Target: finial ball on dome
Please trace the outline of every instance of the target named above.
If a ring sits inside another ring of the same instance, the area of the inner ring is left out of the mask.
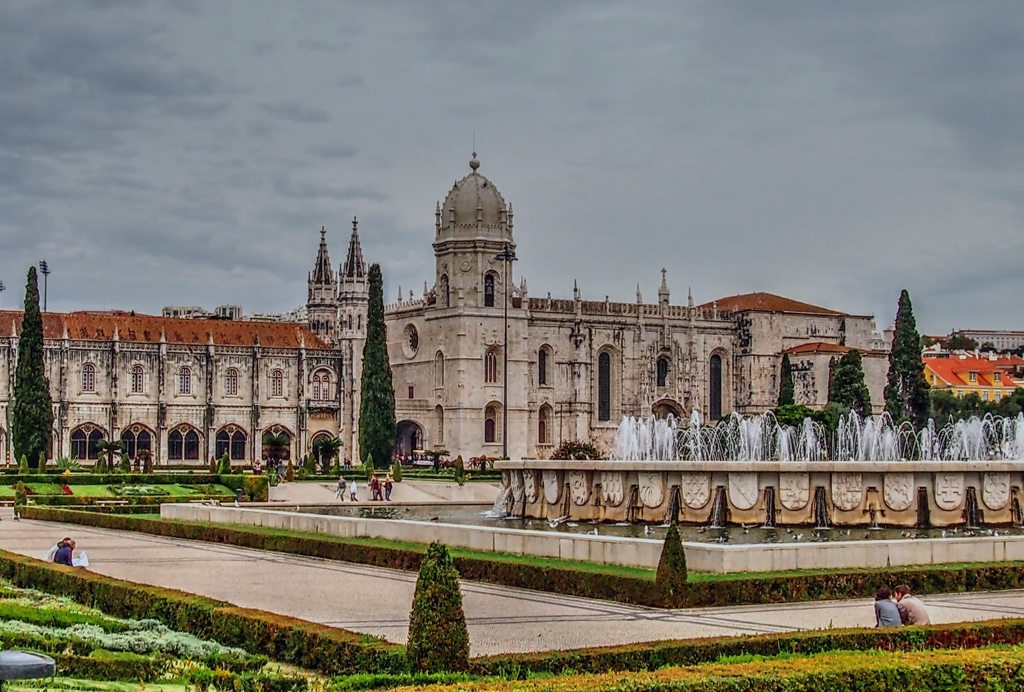
[[[479,168],[480,164],[479,160],[477,159],[477,155],[475,150],[472,155],[472,158],[469,164],[472,170],[475,171]]]

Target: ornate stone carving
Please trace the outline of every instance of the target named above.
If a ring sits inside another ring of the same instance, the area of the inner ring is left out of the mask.
[[[561,471],[548,469],[542,471],[542,481],[544,497],[548,503],[553,505],[558,503],[562,490]]]
[[[568,475],[568,480],[570,488],[570,493],[573,503],[578,506],[582,506],[586,504],[590,497],[591,491],[591,481],[589,472],[578,470],[571,470]]]
[[[537,501],[538,495],[537,472],[531,469],[525,469],[523,472],[524,491],[526,502],[531,504]]]
[[[681,480],[681,492],[683,500],[687,507],[697,509],[705,506],[710,498],[710,479],[707,473],[696,472],[698,473],[682,473]]]
[[[510,484],[512,496],[515,503],[518,504],[522,503],[525,491],[525,486],[523,478],[525,473],[517,470],[510,472]]]
[[[800,510],[807,506],[810,498],[809,487],[809,475],[805,473],[781,473],[779,479],[779,498],[784,508],[793,511]]]
[[[904,511],[912,505],[914,500],[914,475],[910,473],[886,473],[883,482],[883,496],[885,505],[894,511]]]
[[[638,472],[639,490],[639,497],[644,506],[651,508],[659,507],[664,502],[665,496],[665,479],[664,474],[657,472]]]
[[[940,473],[935,475],[934,487],[936,504],[939,508],[949,511],[957,509],[962,504],[965,493],[964,475],[960,473]]]
[[[624,501],[624,474],[621,472],[601,472],[601,483],[602,503],[607,506],[618,506]]]
[[[1010,494],[1010,477],[1009,473],[983,473],[982,492],[982,496],[985,506],[994,511],[1003,509],[1009,500]]]
[[[758,499],[758,479],[756,473],[728,473],[728,486],[729,500],[734,507],[741,510],[747,510],[754,507]]]
[[[862,504],[863,488],[862,473],[833,473],[831,477],[832,503],[838,509],[846,512],[855,509]]]

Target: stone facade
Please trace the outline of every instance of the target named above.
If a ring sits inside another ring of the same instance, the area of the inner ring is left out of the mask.
[[[227,450],[236,464],[248,464],[262,455],[262,435],[266,432],[286,433],[291,440],[291,456],[296,459],[308,451],[316,435],[344,435],[344,379],[348,374],[343,351],[332,349],[302,325],[195,319],[174,319],[117,312],[113,313],[44,313],[44,362],[55,407],[55,428],[51,457],[76,456],[87,463],[95,459],[95,442],[101,439],[123,439],[132,453],[148,448],[157,464],[206,465],[211,456]],[[8,429],[22,313],[0,311],[0,461],[14,463]]]

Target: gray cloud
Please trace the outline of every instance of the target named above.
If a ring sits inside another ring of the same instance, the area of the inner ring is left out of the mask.
[[[268,104],[262,104],[261,108],[266,112],[281,119],[296,123],[309,124],[325,122],[329,120],[329,114],[325,111],[321,109],[307,107],[297,102],[284,102],[286,103]]]

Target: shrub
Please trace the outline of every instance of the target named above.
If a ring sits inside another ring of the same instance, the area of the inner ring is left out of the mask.
[[[454,465],[454,477],[459,486],[463,486],[466,481],[466,474],[464,462],[460,454],[455,460]]]
[[[289,482],[295,482],[295,471],[294,466],[290,458],[287,463],[286,469],[285,480]]]
[[[218,474],[219,468],[219,462],[215,456],[211,456],[208,468],[209,474],[214,475]]]
[[[307,477],[310,476],[315,475],[316,471],[316,464],[314,458],[312,454],[307,453],[303,460],[303,468],[305,469]]]
[[[19,474],[26,475],[30,473],[30,470],[26,456],[22,455],[19,465]]]
[[[94,468],[94,474],[105,474],[109,472],[106,453],[101,452],[99,455]]]
[[[369,484],[375,472],[375,468],[374,461],[372,455],[367,455],[366,459],[363,463],[366,479],[367,484]]]
[[[395,483],[402,482],[402,468],[401,463],[396,461],[393,466],[392,471],[392,478]]]
[[[27,504],[27,497],[28,493],[24,482],[18,481],[15,486],[15,499],[14,501],[15,507],[25,507]]]
[[[414,672],[455,672],[468,670],[469,661],[469,636],[462,605],[459,575],[445,546],[437,541],[429,546],[420,568],[410,618],[407,655]]]
[[[243,480],[242,489],[248,500],[252,502],[268,502],[269,486],[267,476],[257,475],[251,476],[245,476]]]
[[[123,453],[120,458],[120,462],[118,470],[121,473],[127,474],[131,473],[131,461],[127,453]]]
[[[669,603],[679,597],[685,595],[687,587],[687,568],[684,549],[682,544],[677,525],[673,522],[669,528],[665,538],[663,547],[656,574],[656,582]]]
[[[588,441],[572,440],[568,440],[562,442],[551,454],[550,458],[560,460],[578,459],[593,460],[601,459],[603,455],[602,451],[594,444]]]
[[[226,451],[219,460],[216,471],[217,475],[232,475],[232,465],[228,454]]]

